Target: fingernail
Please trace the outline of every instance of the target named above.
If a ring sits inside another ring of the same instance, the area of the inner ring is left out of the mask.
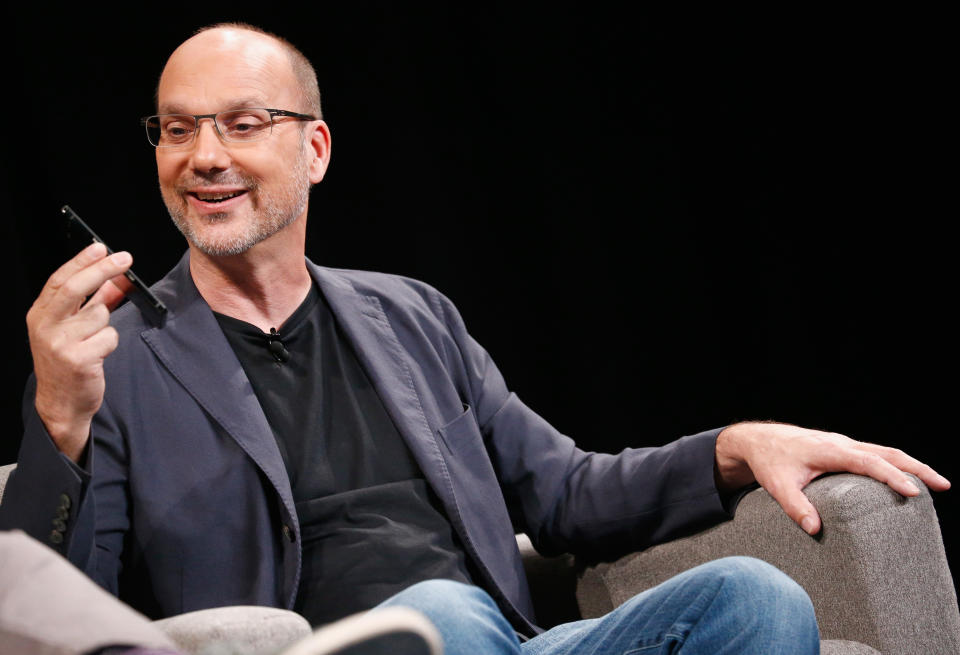
[[[815,528],[816,522],[811,516],[807,516],[802,519],[801,524],[802,529],[809,534],[813,534]]]
[[[120,252],[112,255],[110,259],[112,263],[118,266],[123,266],[127,265],[132,262],[132,257],[129,253],[125,252]]]

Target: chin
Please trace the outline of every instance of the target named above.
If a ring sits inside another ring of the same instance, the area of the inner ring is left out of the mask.
[[[209,230],[202,230],[196,231],[191,231],[189,235],[185,235],[193,246],[205,254],[218,257],[239,255],[245,253],[264,238],[251,229],[238,233],[234,231],[225,231],[225,233],[211,234]]]

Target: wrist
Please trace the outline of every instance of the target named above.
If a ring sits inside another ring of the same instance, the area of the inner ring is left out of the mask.
[[[79,462],[89,438],[91,423],[91,419],[79,420],[72,420],[60,418],[45,412],[39,406],[35,406],[36,411],[48,434],[57,448],[74,462]]]
[[[756,479],[749,465],[747,455],[752,434],[751,423],[738,423],[727,427],[720,432],[717,438],[715,452],[715,479],[718,490],[722,492],[730,492],[754,483]]]

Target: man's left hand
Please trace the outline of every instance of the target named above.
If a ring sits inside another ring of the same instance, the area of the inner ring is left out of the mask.
[[[931,490],[942,491],[950,488],[950,482],[928,466],[897,449],[856,441],[840,434],[823,432],[780,423],[746,422],[729,426],[719,434],[716,446],[716,473],[718,489],[733,490],[756,481],[776,499],[790,517],[811,535],[820,531],[821,523],[818,513],[802,491],[808,483],[819,475],[830,472],[849,472],[869,476],[885,483],[903,496],[915,496],[921,493],[906,473],[916,474]]]

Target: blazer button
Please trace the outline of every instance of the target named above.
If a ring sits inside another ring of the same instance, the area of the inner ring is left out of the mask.
[[[61,506],[56,511],[56,517],[61,520],[65,520],[69,518],[69,510]]]
[[[51,532],[49,537],[50,541],[55,544],[61,544],[63,541],[63,534],[56,530]]]
[[[66,531],[66,524],[62,519],[57,518],[52,521],[52,523],[56,531],[61,533]]]
[[[71,498],[65,493],[60,494],[60,507],[68,510],[71,506]]]
[[[282,531],[284,535],[291,543],[295,541],[295,536],[294,532],[288,524],[283,524]]]

